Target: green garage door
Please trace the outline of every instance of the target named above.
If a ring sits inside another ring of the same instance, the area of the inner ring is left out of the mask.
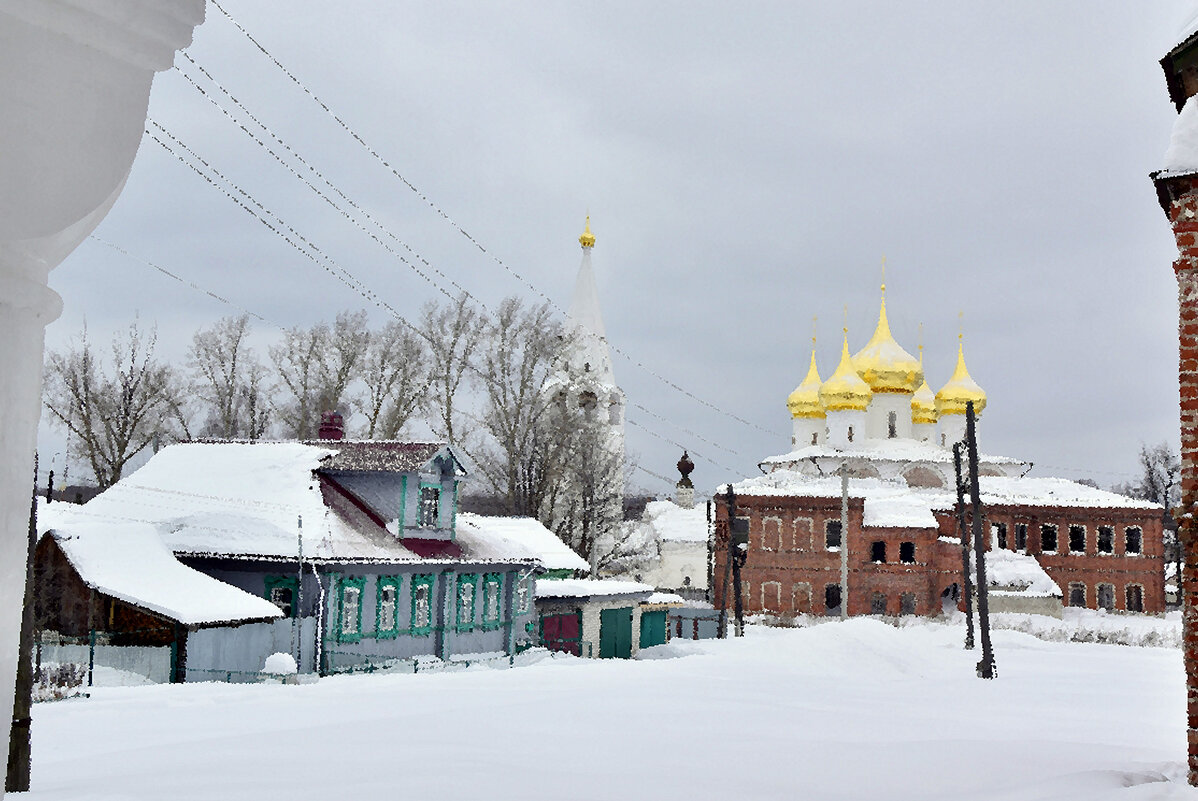
[[[601,610],[600,649],[599,658],[630,658],[631,654],[633,608],[620,608]]]
[[[666,643],[667,613],[664,609],[656,611],[643,611],[641,616],[639,648],[645,648]]]

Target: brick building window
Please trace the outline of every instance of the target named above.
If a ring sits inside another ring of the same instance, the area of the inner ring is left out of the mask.
[[[1070,553],[1085,553],[1086,549],[1086,530],[1084,526],[1075,524],[1069,526],[1069,549]]]
[[[839,584],[829,584],[825,586],[825,613],[828,615],[834,615],[839,614],[841,602],[841,590]]]
[[[1141,585],[1135,584],[1130,584],[1125,587],[1126,605],[1126,610],[1134,612],[1143,612],[1143,589]]]
[[[1069,589],[1068,606],[1073,607],[1085,608],[1086,604],[1086,584],[1079,582],[1070,582]]]
[[[1142,551],[1142,528],[1130,526],[1125,528],[1125,554],[1140,554]]]
[[[914,593],[902,593],[900,601],[900,615],[914,615],[916,612],[916,598]]]
[[[1007,526],[1005,523],[997,523],[992,525],[992,531],[994,538],[996,548],[1003,550],[1008,549]]]
[[[871,561],[875,563],[886,563],[886,545],[884,541],[876,541],[871,544]]]
[[[1041,552],[1051,553],[1057,551],[1057,538],[1058,531],[1056,524],[1042,524],[1040,528],[1040,548]]]
[[[1114,585],[1107,583],[1099,583],[1096,588],[1096,595],[1097,607],[1109,611],[1113,611],[1115,603],[1115,590]]]
[[[841,522],[838,520],[828,520],[825,524],[825,530],[826,548],[830,550],[838,550],[841,545]]]
[[[900,548],[899,557],[901,563],[908,564],[913,564],[915,561],[915,543],[908,541],[900,543]]]
[[[1098,554],[1113,554],[1113,548],[1114,530],[1112,526],[1098,526],[1097,548]]]
[[[767,581],[761,583],[761,609],[765,612],[771,612],[776,614],[782,612],[781,599],[781,584],[776,581]]]
[[[1027,538],[1028,528],[1027,524],[1021,523],[1015,524],[1015,550],[1019,552],[1025,552],[1027,547]]]
[[[878,615],[882,615],[886,614],[887,601],[887,597],[883,594],[879,592],[874,592],[871,596],[871,614]]]

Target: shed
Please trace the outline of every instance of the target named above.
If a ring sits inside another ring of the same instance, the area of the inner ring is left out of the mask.
[[[585,657],[614,658],[632,658],[640,650],[640,637],[633,634],[640,631],[643,604],[655,593],[652,586],[638,582],[585,579],[560,579],[537,582],[535,591],[541,644],[550,650],[566,652]]]

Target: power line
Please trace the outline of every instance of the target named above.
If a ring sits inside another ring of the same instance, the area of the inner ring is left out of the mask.
[[[557,304],[522,275],[489,250],[401,173],[371,146],[318,96],[314,93],[290,71],[216,1],[212,0],[212,4],[270,61],[293,83],[314,102],[379,163],[420,198],[423,202],[484,254],[526,287],[560,313],[564,313]],[[595,335],[599,339],[607,344],[610,349],[642,370],[688,398],[739,423],[769,434],[774,432],[731,412],[725,410],[685,389],[673,381],[656,372],[615,344]]]
[[[182,52],[183,57],[209,80],[214,86],[257,126],[322,182],[386,236],[403,247],[424,265],[441,277],[490,316],[495,313],[483,302],[432,264],[427,259],[398,237],[343,192],[252,113],[205,69],[186,52]],[[428,275],[382,241],[289,164],[282,157],[238,120],[187,73],[180,69],[179,74],[195,89],[227,118],[286,169],[353,225],[402,262],[449,299],[454,299],[444,288],[438,286]],[[746,458],[743,454],[719,444],[657,414],[636,401],[629,401],[630,405],[647,414],[682,431],[692,437],[735,456]],[[582,333],[606,343],[606,339],[584,329]],[[562,311],[550,301],[550,305]]]
[[[383,301],[334,260],[297,232],[243,189],[196,155],[192,150],[155,121],[150,120],[150,126],[163,134],[170,144],[147,127],[146,133],[165,150],[256,219],[311,261],[367,300],[388,311],[399,321],[410,328],[424,339],[431,342],[429,335],[410,322],[389,304]],[[658,439],[682,449],[686,447],[626,417],[626,421]],[[695,456],[721,469],[737,473],[691,447],[690,452]],[[221,185],[183,154],[191,155],[222,181],[230,186],[233,191]],[[220,298],[192,282],[184,282],[174,274],[161,270],[198,291]],[[476,366],[467,361],[465,368],[482,377],[484,373]],[[304,243],[312,252],[299,245],[296,240]],[[269,215],[273,221],[267,219],[262,215]],[[242,201],[233,192],[244,197]]]

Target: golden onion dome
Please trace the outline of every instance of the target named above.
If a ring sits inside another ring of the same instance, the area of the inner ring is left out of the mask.
[[[586,224],[584,232],[578,239],[583,248],[590,248],[594,246],[596,240],[589,227],[589,215],[586,216]]]
[[[813,349],[808,373],[804,380],[787,398],[787,406],[793,418],[826,418],[820,399],[821,380],[817,368],[814,349]]]
[[[869,386],[857,373],[848,349],[846,328],[840,364],[834,373],[819,389],[819,400],[826,411],[854,410],[859,411],[866,410],[872,397],[872,392]]]
[[[913,424],[935,424],[938,419],[935,402],[935,396],[927,385],[926,378],[914,394],[911,402],[912,420]],[[922,369],[923,361],[921,344],[920,349],[920,365]]]
[[[870,387],[873,392],[886,393],[914,393],[923,381],[922,365],[895,341],[890,331],[887,318],[883,285],[883,294],[877,327],[872,337],[866,345],[851,358],[859,375]]]
[[[985,393],[969,374],[963,356],[963,344],[959,342],[957,366],[949,381],[935,394],[935,405],[938,415],[958,414],[965,415],[967,401],[973,401],[975,415],[980,416],[986,405],[987,399]]]

